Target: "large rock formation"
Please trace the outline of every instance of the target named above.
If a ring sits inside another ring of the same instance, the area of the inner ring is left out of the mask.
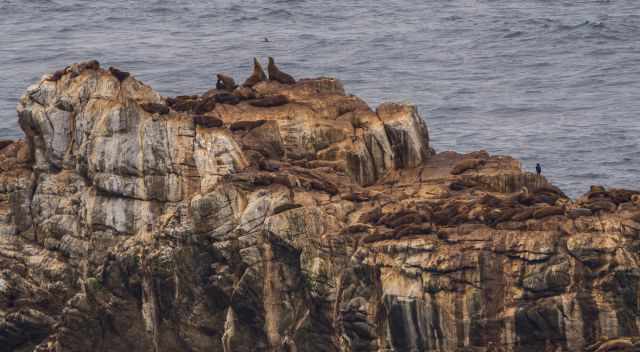
[[[18,106],[19,122],[27,137],[0,149],[0,351],[502,351],[600,351],[637,348],[640,322],[640,199],[636,192],[595,188],[574,202],[542,177],[523,172],[515,159],[479,152],[463,155],[452,152],[435,154],[429,146],[427,127],[413,106],[386,103],[373,111],[359,98],[347,94],[338,80],[325,78],[302,80],[289,86],[272,81],[235,89],[234,93],[212,90],[202,95],[165,98],[131,76],[100,69],[96,62],[70,66],[27,89]]]

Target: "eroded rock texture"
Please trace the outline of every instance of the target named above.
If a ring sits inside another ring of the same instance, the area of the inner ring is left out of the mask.
[[[212,90],[202,95],[165,98],[129,75],[116,74],[92,63],[69,66],[28,89],[18,105],[18,116],[27,138],[0,149],[0,350],[5,351],[463,351],[526,351],[633,350],[639,334],[639,270],[640,200],[637,192],[597,188],[574,202],[541,177],[523,172],[515,159],[479,152],[463,155],[452,152],[435,154],[429,146],[427,127],[413,106],[385,103],[373,111],[362,100],[346,94],[339,80],[325,78],[302,80],[286,86],[270,80],[230,92]]]

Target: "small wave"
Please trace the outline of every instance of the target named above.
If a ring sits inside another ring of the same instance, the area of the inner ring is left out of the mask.
[[[456,21],[464,19],[462,18],[464,17],[453,15],[452,16],[448,16],[444,18],[444,20],[449,21]]]
[[[511,38],[515,38],[523,35],[525,33],[522,31],[513,31],[515,32],[511,32],[503,36],[503,38],[507,38],[507,39]]]
[[[243,16],[239,18],[238,17],[237,21],[242,22],[251,22],[258,21],[259,19],[259,17],[255,16]]]
[[[587,173],[572,174],[568,175],[568,176],[581,179],[603,179],[607,177],[607,175],[599,173],[589,172],[585,172]]]
[[[558,30],[561,31],[569,31],[578,29],[583,28],[592,28],[596,29],[605,28],[605,24],[601,21],[597,21],[593,22],[588,20],[586,20],[583,22],[578,24],[572,25],[562,24],[558,25]]]
[[[271,17],[290,17],[294,15],[290,12],[286,10],[282,9],[278,9],[276,10],[272,10],[267,13],[266,12],[266,16]]]

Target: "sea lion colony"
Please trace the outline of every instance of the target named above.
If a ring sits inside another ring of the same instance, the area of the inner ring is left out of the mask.
[[[283,351],[326,352],[349,351],[600,351],[637,346],[640,281],[640,192],[595,187],[574,202],[540,176],[523,171],[515,159],[481,152],[465,154],[432,151],[426,124],[412,105],[389,103],[373,109],[357,97],[347,94],[339,81],[331,78],[304,79],[291,86],[266,76],[257,63],[249,83],[239,87],[224,76],[219,86],[201,95],[166,98],[122,70],[89,70],[95,63],[75,64],[29,87],[18,103],[18,118],[26,139],[3,145],[0,155],[0,351],[70,352],[75,351],[217,351]]]
[[[207,128],[222,127],[221,120],[214,116],[205,115],[214,110],[216,104],[224,104],[235,105],[242,101],[247,100],[250,105],[257,107],[272,107],[284,105],[288,103],[287,97],[282,95],[265,96],[257,98],[253,88],[257,83],[265,81],[274,81],[284,84],[295,84],[295,80],[292,76],[280,70],[275,64],[273,58],[269,57],[268,76],[264,71],[258,59],[254,58],[253,72],[240,87],[232,77],[218,72],[215,89],[210,90],[201,96],[194,95],[171,97],[166,99],[166,105],[155,103],[141,103],[141,108],[150,113],[155,113],[159,115],[166,115],[172,109],[178,112],[185,112],[195,114],[193,118],[194,124]],[[58,81],[66,74],[77,75],[82,71],[86,69],[98,70],[101,66],[96,59],[87,62],[71,65],[55,72],[46,79],[50,81]],[[130,77],[130,73],[110,66],[108,70],[120,83]]]

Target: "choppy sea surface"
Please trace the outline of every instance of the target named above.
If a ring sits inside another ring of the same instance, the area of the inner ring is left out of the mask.
[[[636,0],[458,0],[322,1],[300,0],[211,1],[123,0],[99,1],[63,0],[0,0],[0,137],[21,137],[14,108],[23,90],[44,74],[78,61],[95,58],[103,64],[121,66],[165,95],[199,93],[215,85],[213,73],[226,71],[241,81],[250,74],[252,57],[274,56],[282,69],[298,77],[335,76],[341,79],[349,92],[361,96],[374,106],[384,101],[407,101],[417,104],[430,129],[433,146],[439,151],[450,149],[463,152],[484,149],[493,154],[508,154],[520,159],[526,169],[532,170],[539,161],[546,176],[574,197],[594,184],[640,189],[640,2]]]

